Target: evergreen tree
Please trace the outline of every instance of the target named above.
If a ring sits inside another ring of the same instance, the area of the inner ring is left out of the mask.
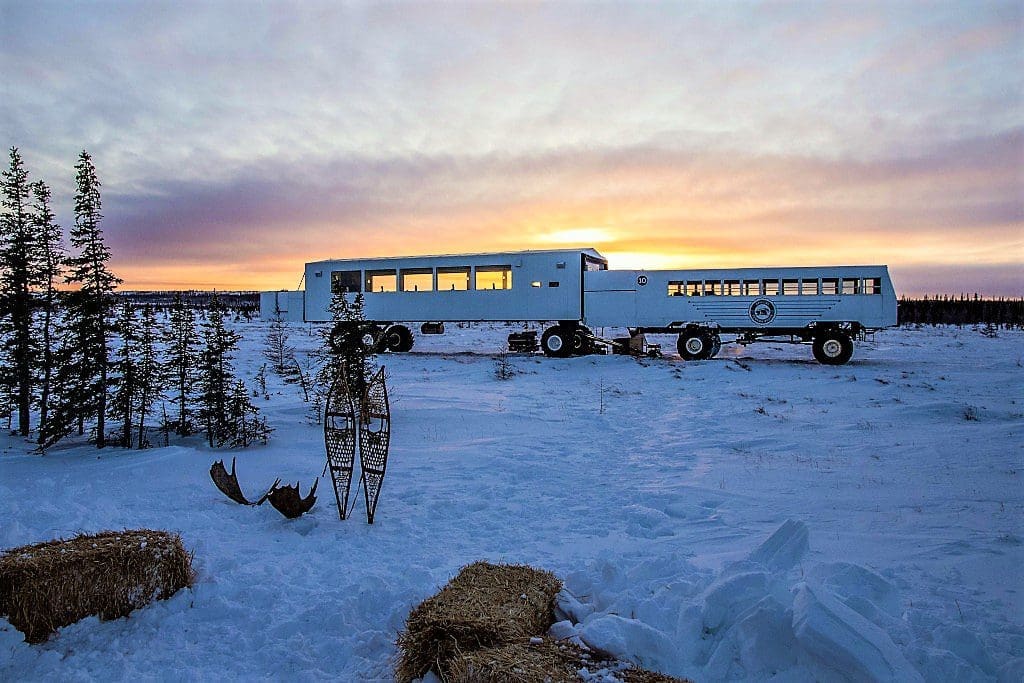
[[[137,394],[135,408],[138,431],[137,445],[140,449],[150,446],[146,434],[146,418],[151,413],[156,402],[164,397],[164,385],[168,376],[167,368],[162,359],[157,344],[160,335],[160,331],[153,308],[148,304],[143,307],[141,323],[138,336],[137,373]]]
[[[34,360],[39,349],[32,331],[33,303],[32,290],[39,277],[36,259],[34,220],[29,202],[30,188],[27,171],[16,147],[10,148],[10,168],[2,173],[2,204],[3,212],[0,216],[0,312],[0,338],[4,343],[5,358],[9,366],[8,371],[12,377],[13,396],[18,412],[18,432],[25,437],[29,434],[32,397]]]
[[[63,275],[64,265],[64,254],[62,246],[62,231],[50,206],[50,190],[45,183],[39,181],[33,184],[36,260],[40,267],[38,286],[40,290],[36,323],[36,334],[41,347],[38,378],[39,388],[39,434],[38,443],[42,446],[50,414],[50,400],[55,373],[56,345],[60,335],[59,296],[57,285]]]
[[[374,362],[374,351],[376,344],[375,328],[365,321],[364,298],[362,292],[358,292],[350,303],[345,293],[334,293],[329,308],[333,325],[322,332],[322,344],[317,353],[321,366],[317,382],[325,395],[336,376],[344,368],[350,390],[356,396],[362,396],[369,380],[375,371]]]
[[[230,418],[234,428],[234,434],[231,440],[231,447],[247,447],[256,440],[261,439],[265,444],[271,431],[267,428],[265,420],[261,419],[258,408],[251,402],[249,393],[243,381],[238,379],[231,394],[230,407]]]
[[[76,401],[82,394],[80,383],[82,378],[78,363],[80,359],[77,339],[69,329],[63,329],[57,340],[58,344],[54,350],[52,358],[54,371],[51,380],[49,403],[52,409],[47,420],[40,424],[38,444],[40,451],[55,444],[74,431],[75,423],[79,423],[79,433],[82,433],[83,413],[76,409]]]
[[[230,395],[235,385],[233,361],[240,335],[225,326],[226,310],[215,294],[210,304],[206,322],[202,323],[204,347],[201,352],[198,380],[200,407],[200,419],[207,434],[208,444],[212,447],[224,445],[234,436],[234,429],[229,412]]]
[[[69,259],[66,282],[78,288],[69,294],[67,315],[72,337],[78,340],[74,365],[78,376],[71,405],[65,404],[62,409],[76,411],[81,429],[85,417],[96,416],[96,444],[99,449],[105,446],[105,423],[108,382],[110,327],[108,320],[113,303],[113,292],[121,280],[109,271],[107,265],[111,255],[104,242],[99,224],[102,218],[101,209],[100,184],[89,153],[82,151],[76,166],[75,225],[70,234],[71,246],[79,251]]]
[[[282,377],[290,377],[293,370],[293,364],[295,349],[289,342],[289,332],[288,325],[284,320],[279,311],[275,311],[275,316],[271,319],[264,342],[263,355],[271,364],[275,372]]]
[[[4,360],[3,351],[4,350],[0,349],[0,419],[6,420],[6,428],[9,432],[12,427],[12,417],[14,409],[14,391],[13,374],[10,370],[10,364]]]
[[[195,315],[192,308],[186,305],[180,293],[175,295],[170,314],[170,324],[166,340],[167,349],[169,357],[169,371],[173,378],[174,386],[174,396],[171,401],[179,407],[175,430],[178,435],[187,436],[192,433],[192,422],[189,408],[192,398],[192,387],[195,377],[198,360]]]
[[[121,343],[114,352],[114,360],[111,366],[113,376],[111,380],[113,391],[109,405],[111,417],[120,421],[122,426],[119,435],[120,446],[131,449],[132,443],[134,409],[138,392],[138,322],[131,303],[125,301],[121,307],[115,325]]]

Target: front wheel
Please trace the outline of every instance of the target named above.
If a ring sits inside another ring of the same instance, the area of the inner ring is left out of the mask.
[[[717,352],[715,341],[718,335],[713,335],[707,330],[696,329],[686,331],[680,334],[677,341],[677,349],[681,357],[685,360],[705,360],[710,358]]]
[[[813,355],[818,362],[828,365],[841,365],[847,363],[853,355],[854,346],[852,338],[846,333],[836,330],[829,330],[814,338],[812,343]]]
[[[335,325],[330,334],[329,345],[334,353],[339,354],[357,350],[364,353],[377,353],[379,346],[380,330],[374,326],[349,322],[340,322]]]
[[[547,329],[542,336],[541,341],[541,347],[545,355],[552,357],[567,357],[573,352],[575,331],[571,330],[559,325]]]

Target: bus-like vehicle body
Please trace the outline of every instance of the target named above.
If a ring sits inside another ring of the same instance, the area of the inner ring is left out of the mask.
[[[768,337],[811,343],[817,360],[827,364],[844,364],[852,356],[854,338],[896,324],[896,295],[886,266],[845,266],[679,270],[609,270],[607,261],[593,248],[475,254],[316,261],[305,265],[305,292],[264,292],[261,296],[262,316],[282,315],[290,320],[330,321],[329,305],[334,294],[363,292],[366,318],[374,331],[372,343],[381,350],[404,351],[412,347],[413,337],[407,323],[420,323],[423,333],[442,331],[443,323],[496,321],[553,322],[544,332],[539,345],[547,356],[564,356],[587,352],[607,341],[594,334],[593,328],[616,327],[628,329],[632,338],[649,333],[678,334],[677,350],[685,360],[700,360],[715,356],[722,342],[721,334],[734,334],[740,344]]]

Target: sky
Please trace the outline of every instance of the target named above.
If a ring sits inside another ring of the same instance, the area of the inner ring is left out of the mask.
[[[679,268],[888,263],[899,294],[978,292],[990,296],[1024,296],[1024,3],[1018,2],[459,2],[45,2],[0,0],[0,143],[20,149],[32,178],[50,183],[61,224],[71,226],[75,157],[87,148],[103,182],[103,229],[124,289],[295,289],[307,260],[593,246],[609,259],[612,268]]]

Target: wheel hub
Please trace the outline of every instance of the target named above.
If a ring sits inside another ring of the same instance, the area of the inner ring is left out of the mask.
[[[822,344],[822,350],[828,357],[833,358],[838,357],[842,351],[842,345],[839,340],[829,339]]]
[[[700,353],[704,349],[704,344],[702,339],[698,337],[692,337],[686,341],[685,346],[688,352],[695,355]]]
[[[560,335],[556,334],[552,334],[548,339],[547,344],[549,349],[553,352],[557,352],[561,350],[563,346],[563,341]]]

